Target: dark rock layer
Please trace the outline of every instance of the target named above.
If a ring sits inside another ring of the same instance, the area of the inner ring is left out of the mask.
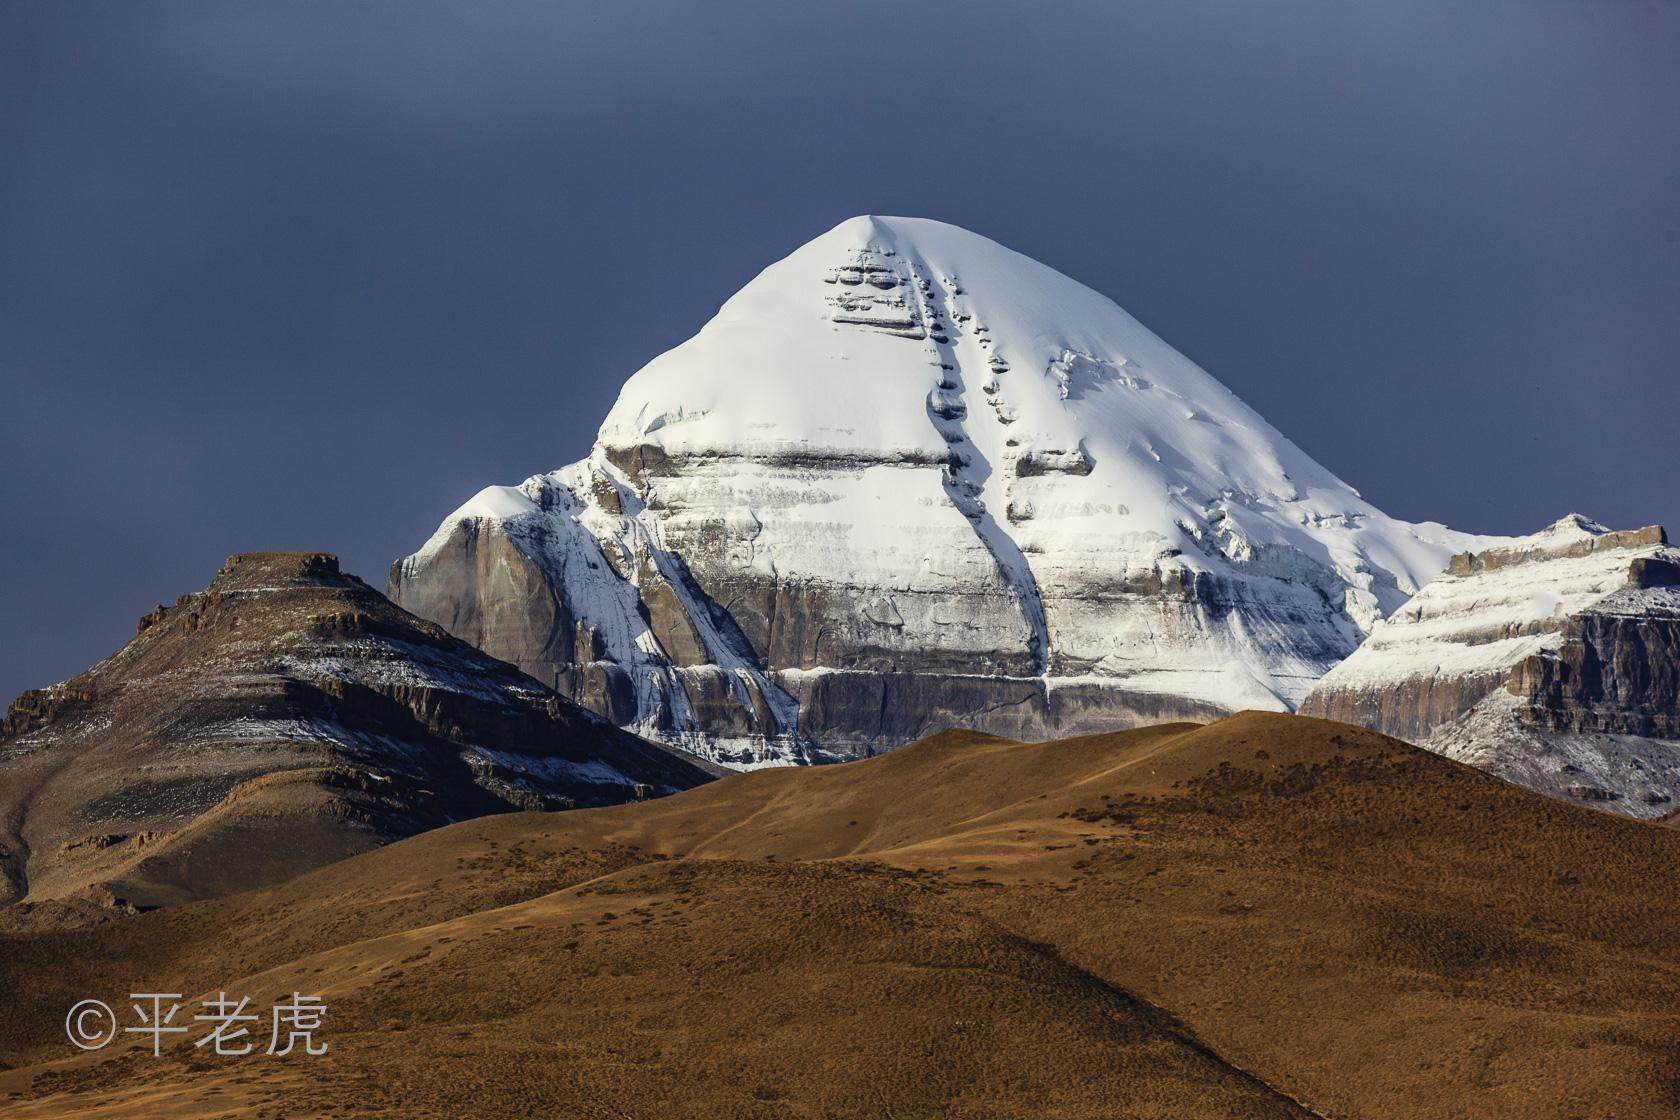
[[[1680,609],[1632,614],[1592,611],[1571,618],[1558,649],[1525,659],[1513,670],[1507,688],[1524,701],[1518,715],[1527,722],[1550,730],[1631,735],[1680,740],[1680,613]]]

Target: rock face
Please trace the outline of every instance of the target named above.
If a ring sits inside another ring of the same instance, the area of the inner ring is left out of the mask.
[[[1282,436],[1236,397],[1099,293],[963,229],[915,218],[851,219],[762,272],[690,341],[657,358],[628,381],[585,460],[513,487],[490,487],[450,515],[419,551],[392,566],[391,598],[623,725],[737,766],[853,757],[885,750],[953,723],[1026,739],[1252,709],[1286,710],[1458,551],[1488,541],[1389,518]]]
[[[1303,702],[1302,713],[1363,724],[1481,767],[1538,790],[1645,817],[1662,816],[1680,794],[1680,551],[1668,547],[1660,526],[1618,533],[1573,514],[1542,532],[1499,548],[1454,556],[1447,571],[1374,631],[1363,647],[1324,677]]]
[[[0,727],[0,902],[66,899],[145,907],[247,889],[448,821],[498,811],[608,804],[681,790],[708,780],[716,768],[636,738],[388,601],[321,553],[263,553],[233,556],[208,588],[143,617],[135,639],[79,677],[15,700]]]
[[[1507,689],[1522,700],[1527,722],[1556,731],[1636,735],[1680,740],[1680,585],[1680,562],[1635,562],[1630,573],[1630,587],[1566,622],[1558,648],[1528,657],[1515,668]]]

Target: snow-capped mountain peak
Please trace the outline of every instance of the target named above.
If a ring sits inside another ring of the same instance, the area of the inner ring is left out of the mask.
[[[996,711],[997,728],[1026,735],[1168,714],[1208,714],[1243,707],[1286,708],[1458,551],[1490,542],[1386,517],[1215,380],[1103,295],[988,238],[933,220],[872,216],[849,219],[763,270],[688,341],[656,358],[628,380],[585,462],[474,498],[392,576],[394,596],[563,687],[580,673],[624,674],[617,702],[641,731],[721,741],[816,743],[833,754],[893,745],[939,719],[958,693]],[[590,631],[586,658],[526,631],[500,647],[485,614],[509,617],[508,601],[465,570],[463,526],[499,532],[561,604],[570,628]],[[902,727],[883,708],[908,706]]]
[[[730,300],[693,339],[651,361],[627,383],[600,431],[600,446],[609,451],[651,446],[671,460],[720,456],[760,459],[846,458],[864,462],[956,462],[953,485],[963,503],[1005,519],[1010,496],[1024,510],[1039,490],[1072,489],[1080,500],[1058,511],[1059,527],[1075,535],[1092,528],[1157,540],[1161,551],[1241,553],[1281,546],[1304,550],[1360,587],[1352,615],[1363,630],[1439,570],[1446,547],[1468,547],[1472,539],[1434,527],[1398,526],[1298,448],[1241,400],[1106,297],[1031,259],[959,227],[924,219],[866,216],[849,219],[765,270]],[[1359,578],[1372,563],[1395,576],[1395,584]],[[1071,487],[1033,479],[1082,480]]]

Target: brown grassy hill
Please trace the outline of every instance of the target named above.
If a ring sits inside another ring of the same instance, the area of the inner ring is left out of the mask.
[[[83,929],[0,941],[0,1062],[0,1108],[9,1116],[564,1116],[1535,1117],[1674,1117],[1680,1111],[1680,912],[1669,900],[1680,863],[1680,834],[1544,798],[1371,732],[1309,719],[1248,713],[1207,727],[1180,725],[1038,745],[946,733],[878,759],[838,767],[746,773],[661,801],[589,811],[487,817],[418,836],[273,888]],[[207,1059],[186,1044],[160,1058],[116,1049],[73,1058],[61,1022],[74,1000],[160,987],[187,992],[320,992],[330,1003],[327,1057]]]

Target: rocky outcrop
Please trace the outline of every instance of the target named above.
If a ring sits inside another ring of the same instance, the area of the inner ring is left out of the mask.
[[[889,749],[954,723],[1030,739],[1254,708],[1286,710],[1458,550],[1488,543],[1441,527],[1393,521],[1300,451],[1231,393],[1101,295],[983,238],[935,222],[867,217],[847,222],[763,272],[691,340],[631,377],[585,460],[512,487],[490,487],[449,516],[420,550],[392,566],[389,595],[621,724],[735,765],[852,758]]]
[[[1636,582],[1629,589],[1568,620],[1557,647],[1525,658],[1511,673],[1507,689],[1520,700],[1519,718],[1535,726],[1562,732],[1628,735],[1680,740],[1680,564],[1650,563],[1632,573]]]
[[[1356,686],[1332,686],[1310,692],[1300,708],[1300,714],[1380,729],[1394,737],[1415,741],[1426,736],[1431,730],[1471,709],[1477,702],[1505,683],[1510,670],[1467,668],[1450,676],[1417,674],[1400,677],[1391,682],[1365,681]]]
[[[1448,562],[1445,574],[1458,577],[1531,565],[1538,562],[1587,558],[1596,553],[1613,553],[1619,558],[1624,552],[1630,555],[1628,583],[1644,587],[1650,579],[1662,580],[1673,562],[1653,554],[1667,545],[1666,531],[1660,526],[1654,525],[1635,530],[1613,531],[1578,514],[1571,514],[1540,533],[1479,552],[1456,553]]]
[[[1640,816],[1654,816],[1680,793],[1680,557],[1659,526],[1616,533],[1574,514],[1534,536],[1501,548],[1455,556],[1446,572],[1374,631],[1367,643],[1315,685],[1301,712],[1372,727],[1477,765],[1537,790]]]
[[[390,603],[323,553],[262,553],[233,556],[208,588],[148,613],[131,642],[81,676],[14,700],[0,730],[0,902],[103,898],[126,907],[166,904],[275,881],[391,839],[487,812],[609,804],[688,788],[716,773],[708,764],[627,734],[524,674]]]

